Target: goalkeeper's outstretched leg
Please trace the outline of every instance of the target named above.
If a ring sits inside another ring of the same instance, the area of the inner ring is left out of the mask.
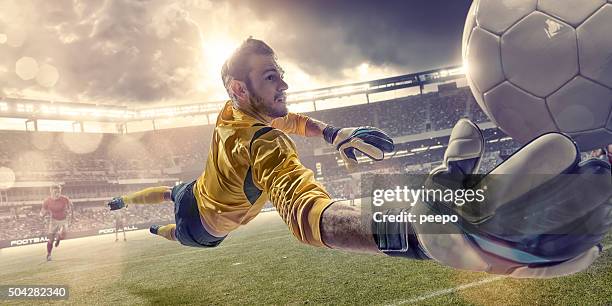
[[[107,203],[111,211],[112,210],[122,209],[130,204],[159,204],[168,201],[173,201],[172,196],[172,187],[160,186],[158,187],[151,187],[126,195],[120,197],[116,197]],[[161,236],[169,240],[176,240],[175,232],[176,224],[169,224],[164,226],[156,225],[152,225],[149,231],[153,234]],[[125,231],[124,233],[124,241],[125,239]]]
[[[162,203],[166,201],[171,201],[172,187],[162,186],[157,187],[152,187],[148,188],[126,195],[120,197],[116,197],[111,200],[107,204],[111,210],[115,210],[120,209],[126,207],[130,204],[158,204]]]
[[[111,210],[121,209],[131,204],[158,204],[169,201],[174,202],[175,223],[168,224],[163,226],[159,225],[153,225],[149,228],[151,233],[173,241],[177,241],[186,246],[201,247],[214,247],[220,244],[224,239],[227,234],[214,232],[206,226],[200,216],[198,205],[194,194],[193,187],[196,181],[188,183],[182,183],[172,187],[166,187],[164,186],[147,188],[131,194],[113,198],[107,204]]]

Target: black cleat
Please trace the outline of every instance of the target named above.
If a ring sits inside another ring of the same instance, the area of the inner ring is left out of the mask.
[[[120,197],[116,197],[107,203],[107,204],[112,212],[112,210],[117,210],[125,207],[125,204],[122,198]]]
[[[158,231],[161,226],[159,225],[151,225],[149,231],[150,229],[150,233],[157,235],[158,233]]]

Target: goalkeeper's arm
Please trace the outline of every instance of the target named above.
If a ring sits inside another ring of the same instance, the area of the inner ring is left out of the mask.
[[[319,216],[312,216],[308,219],[316,218],[316,229],[304,229],[304,223],[295,219],[305,218],[305,213],[310,210],[314,199],[320,197],[317,193],[319,189],[325,192],[321,187],[316,187],[301,195],[293,193],[293,190],[283,190],[286,192],[272,192],[271,199],[285,221],[293,230],[294,235],[307,244],[310,238],[305,237],[304,233],[318,232],[317,238],[322,240],[322,244],[332,248],[358,252],[373,253],[380,253],[378,245],[374,240],[370,223],[362,221],[361,207],[351,205],[348,201],[335,202],[327,205],[323,213],[317,209]],[[346,163],[347,167],[356,162],[354,151],[356,149],[375,159],[381,159],[385,152],[393,151],[393,141],[384,132],[374,128],[349,128],[341,129],[312,118],[300,114],[290,113],[284,117],[278,118],[272,122],[272,126],[286,133],[309,137],[321,136],[327,142],[337,147]],[[265,189],[277,191],[284,188],[271,185],[286,183],[296,179],[307,181],[306,168],[302,166],[297,157],[287,153],[292,151],[290,142],[284,137],[276,137],[273,145],[268,144],[263,146],[274,147],[275,154],[265,153],[273,158],[260,157],[254,161],[254,173],[256,178],[260,172],[259,182]],[[275,163],[274,170],[266,169],[262,165]],[[288,184],[287,187],[301,186],[303,184]],[[285,198],[289,194],[294,194],[289,200]],[[286,170],[293,167],[292,171]],[[328,203],[332,200],[327,199]]]
[[[288,134],[291,134],[308,137],[321,137],[327,142],[335,147],[340,153],[340,155],[346,167],[350,169],[357,165],[356,151],[374,160],[379,161],[384,159],[384,153],[389,153],[393,151],[394,147],[394,143],[390,136],[383,131],[373,127],[355,127],[339,128],[334,126],[303,115],[292,113],[288,113],[286,116],[278,118],[272,121],[271,126]]]
[[[292,134],[301,136],[306,137],[323,137],[323,131],[328,125],[328,124],[307,116],[299,114],[293,113],[288,113],[286,116],[274,119],[271,124],[271,126],[284,132],[288,134]]]
[[[332,202],[330,196],[314,178],[313,172],[302,165],[297,156],[294,145],[286,135],[276,129],[265,134],[253,142],[251,150],[252,154],[252,175],[254,183],[265,192],[295,237],[302,242],[314,246],[325,246],[350,250],[375,253],[378,249],[375,244],[369,229],[361,226],[360,213],[358,208],[349,206],[347,202]],[[322,238],[322,233],[325,229],[325,234],[334,238]],[[327,217],[321,217],[324,211]],[[342,240],[342,244],[335,242]]]
[[[258,188],[265,192],[295,237],[302,242],[314,246],[326,246],[330,248],[365,253],[386,253],[390,250],[403,250],[402,255],[409,258],[422,259],[426,257],[410,237],[414,236],[411,231],[393,227],[399,223],[376,227],[372,223],[371,213],[362,212],[359,206],[351,206],[349,201],[332,201],[329,195],[314,178],[313,172],[302,165],[297,156],[295,146],[287,135],[277,130],[271,130],[252,142],[251,150],[252,180]],[[336,130],[332,138],[340,137],[353,145],[363,145],[372,138],[386,140],[378,131],[370,128],[360,128],[345,132]],[[377,228],[375,234],[373,228]]]
[[[351,205],[349,201],[339,201],[331,204],[322,214],[320,224],[321,235],[324,244],[333,249],[338,249],[355,252],[368,253],[381,253],[374,239],[371,226],[369,222],[363,222],[363,216],[359,205],[355,206]]]
[[[331,204],[322,214],[320,224],[322,240],[324,244],[331,248],[354,252],[377,254],[385,254],[391,256],[398,256],[418,260],[431,259],[420,246],[415,234],[409,224],[396,222],[372,223],[373,217],[371,212],[363,212],[360,205],[354,206],[348,201],[339,201]]]

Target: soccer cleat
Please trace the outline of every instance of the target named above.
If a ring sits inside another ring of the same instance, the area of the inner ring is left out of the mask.
[[[151,225],[149,231],[153,234],[160,236],[169,240],[176,240],[174,236],[174,233],[176,226],[175,224],[169,224],[164,226],[158,225]]]
[[[46,260],[49,261],[53,260],[51,259],[51,255],[49,254],[47,254]]]
[[[125,207],[126,206],[122,198],[123,197],[116,197],[107,203],[107,204],[112,212],[112,210],[117,210]]]
[[[158,235],[158,231],[161,226],[159,225],[151,225],[149,231],[150,229],[150,233],[157,235]]]
[[[55,247],[58,247],[60,243],[60,239],[56,239],[55,243]]]

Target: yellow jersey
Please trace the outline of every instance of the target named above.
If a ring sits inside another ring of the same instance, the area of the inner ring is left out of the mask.
[[[240,111],[228,101],[218,116],[204,172],[196,181],[193,192],[198,204],[198,208],[205,227],[215,236],[223,236],[257,216],[266,202],[270,201],[298,240],[311,245],[324,246],[321,238],[320,227],[321,216],[326,207],[332,203],[330,196],[314,178],[313,172],[301,164],[294,143],[286,133],[306,136],[306,128],[307,116],[291,113],[284,117],[275,119],[268,125]]]

